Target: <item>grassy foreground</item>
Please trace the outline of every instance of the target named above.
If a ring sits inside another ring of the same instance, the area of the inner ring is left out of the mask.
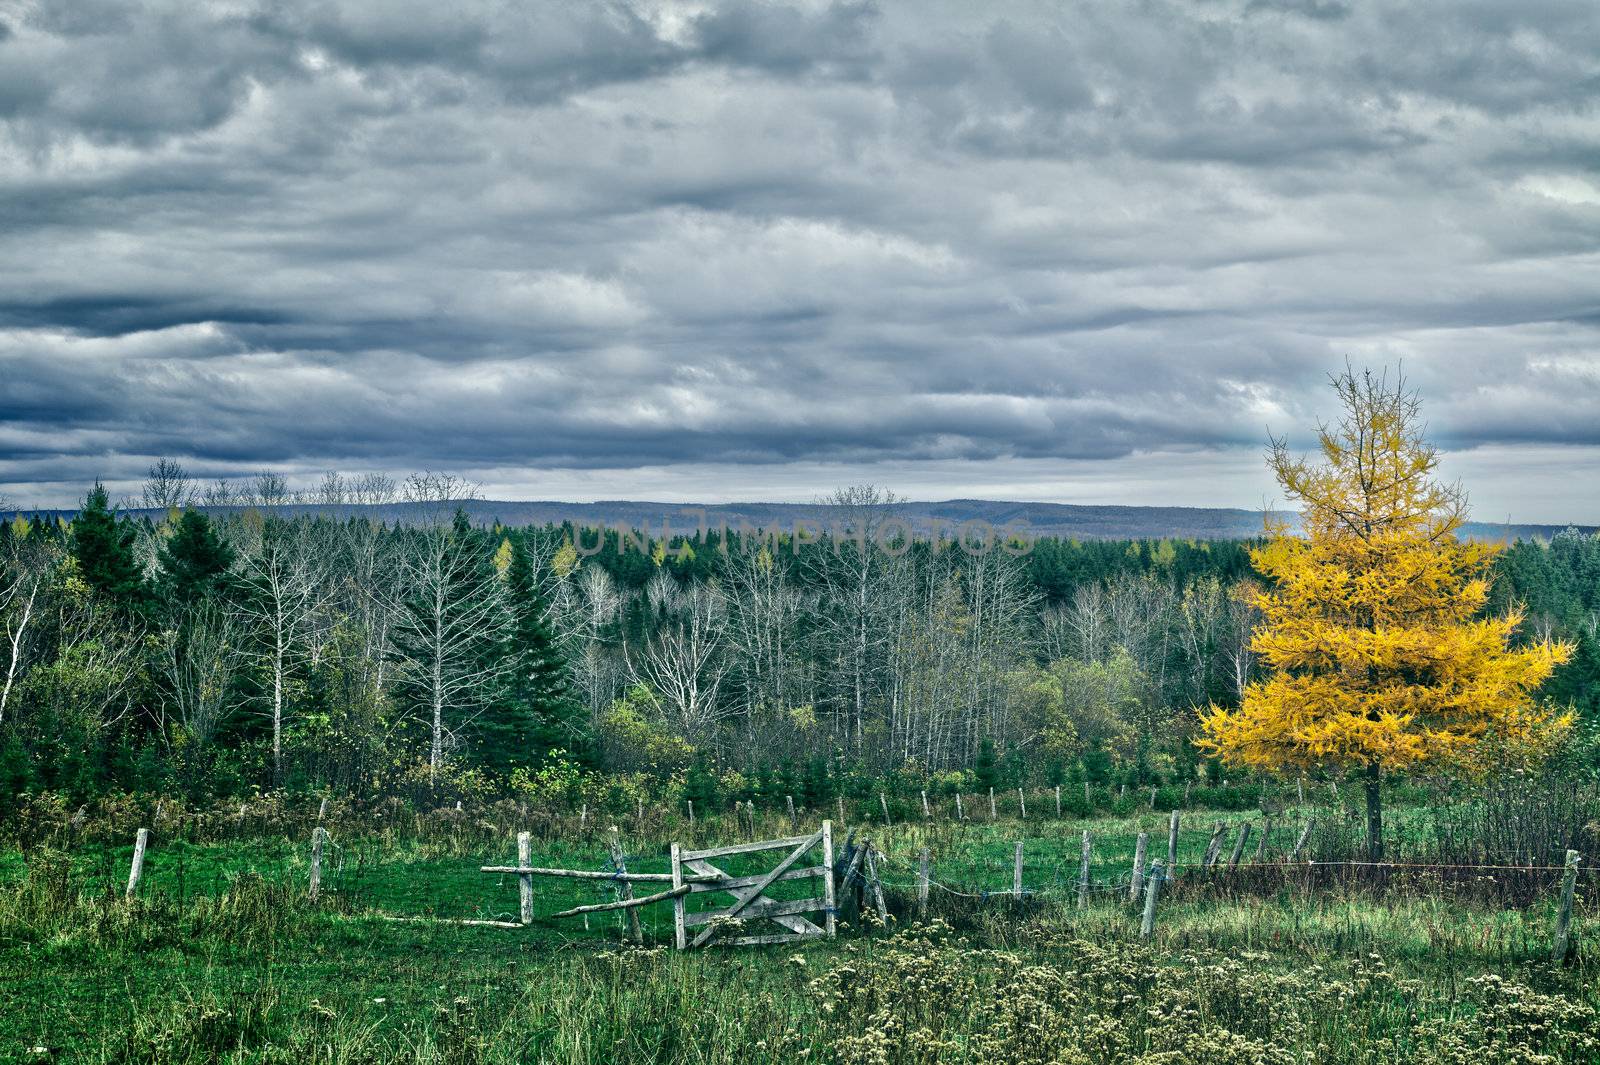
[[[538,922],[526,931],[464,926],[428,917],[497,916],[515,909],[514,884],[476,870],[509,855],[455,852],[448,846],[347,843],[329,895],[315,907],[303,899],[304,848],[283,842],[168,843],[153,852],[146,891],[131,904],[119,899],[124,852],[13,852],[0,860],[0,1061],[173,1062],[718,1062],[977,1063],[1579,1062],[1600,1060],[1600,968],[1586,950],[1600,927],[1580,906],[1577,963],[1558,970],[1546,963],[1552,907],[1493,908],[1437,893],[1280,890],[1230,896],[1177,883],[1149,947],[1136,944],[1137,916],[1115,890],[1098,891],[1086,912],[1050,897],[976,899],[935,890],[929,924],[912,925],[907,896],[891,893],[891,925],[801,949],[717,950],[680,956],[664,947],[666,907],[647,926],[647,948],[618,947],[616,920]],[[957,886],[1009,877],[1009,825],[939,836],[912,827],[887,840],[896,885],[903,855],[930,844]],[[1075,830],[1028,836],[1040,887],[1049,888],[1076,848]],[[539,913],[600,897],[592,886],[540,883]],[[1107,879],[1123,864],[1123,836],[1146,825],[1100,822]],[[597,867],[593,842],[546,845],[537,860]],[[1204,845],[1200,825],[1182,850]]]

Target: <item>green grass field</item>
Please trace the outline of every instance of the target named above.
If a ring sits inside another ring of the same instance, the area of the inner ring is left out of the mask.
[[[864,827],[884,853],[893,917],[888,927],[846,928],[833,944],[673,953],[669,905],[645,910],[646,948],[622,947],[619,914],[553,921],[544,914],[613,897],[609,884],[538,879],[534,925],[521,930],[461,925],[455,919],[515,919],[517,878],[478,872],[480,864],[512,864],[513,844],[483,837],[335,839],[320,904],[306,902],[307,845],[282,839],[192,843],[155,836],[138,900],[121,901],[131,846],[88,846],[0,854],[0,1061],[567,1062],[1014,1062],[1598,1061],[1600,966],[1587,949],[1600,926],[1580,896],[1575,963],[1558,969],[1547,964],[1554,897],[1511,909],[1413,883],[1387,890],[1270,888],[1233,892],[1179,869],[1149,947],[1137,945],[1138,915],[1123,893],[1136,833],[1150,831],[1153,856],[1165,856],[1166,816]],[[536,841],[535,864],[602,869],[606,840]],[[934,856],[933,929],[911,927],[915,856],[925,845]],[[1094,893],[1087,911],[1074,907],[1081,828],[1095,832]],[[1179,866],[1197,864],[1218,814],[1185,815]],[[666,871],[666,840],[623,837],[632,870]],[[1012,845],[1024,841],[1026,900],[1011,900]],[[734,873],[756,871],[773,858],[749,855],[726,861]],[[707,825],[695,843],[732,842],[730,825]],[[1293,843],[1286,824],[1273,853]]]

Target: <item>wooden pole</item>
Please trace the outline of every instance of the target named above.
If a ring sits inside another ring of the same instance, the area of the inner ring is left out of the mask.
[[[834,871],[834,858],[832,834],[832,823],[825,819],[822,824],[822,841],[824,875],[825,931],[828,938],[833,939],[836,934],[836,895]]]
[[[837,798],[837,804],[838,822],[842,827],[845,823],[845,814],[842,796]]]
[[[1022,787],[1018,787],[1017,791],[1019,800],[1019,819],[1026,820],[1026,808],[1024,795]]]
[[[325,819],[329,804],[329,798],[323,797],[320,803],[317,818],[319,822]]]
[[[1227,831],[1225,822],[1217,821],[1207,847],[1203,863],[1203,868],[1210,869],[1214,867],[1220,855],[1221,847]]]
[[[1152,864],[1145,888],[1144,910],[1141,925],[1140,940],[1148,943],[1154,931],[1158,895],[1164,872],[1162,864],[1158,861]]]
[[[1175,809],[1171,813],[1169,819],[1169,825],[1166,869],[1169,876],[1176,867],[1180,819],[1179,811]]]
[[[1088,908],[1090,867],[1091,861],[1091,834],[1089,830],[1083,830],[1081,840],[1080,873],[1078,889],[1078,906],[1079,910]]]
[[[1255,855],[1256,862],[1260,863],[1265,860],[1270,837],[1274,824],[1272,818],[1266,818],[1263,823],[1262,832]]]
[[[965,820],[961,794],[957,791],[955,798],[958,820]]]
[[[1185,782],[1182,805],[1187,808],[1189,804],[1192,785],[1192,780],[1190,780]]]
[[[991,813],[991,820],[997,819],[997,813],[994,788],[990,786],[989,791],[989,805]]]
[[[1060,819],[1061,815],[1061,788],[1059,784],[1054,787],[1055,799],[1055,810],[1057,818]]]
[[[1016,841],[1014,849],[1013,895],[1019,899],[1022,895],[1023,873],[1023,845],[1022,841]]]
[[[586,834],[587,817],[588,811],[587,803],[584,803],[581,808],[580,821],[580,834]]]
[[[522,925],[531,924],[533,917],[533,879],[531,873],[521,873],[519,877],[519,918]],[[529,832],[518,832],[517,839],[518,865],[525,868],[531,867],[532,859],[531,836]]]
[[[1150,793],[1149,807],[1153,810],[1156,808],[1157,794],[1158,790],[1156,786],[1152,786]]]
[[[1579,852],[1568,849],[1566,853],[1564,870],[1561,883],[1559,905],[1555,930],[1555,937],[1551,955],[1552,964],[1561,965],[1566,959],[1570,944],[1570,925],[1574,892],[1580,858]]]
[[[917,906],[919,919],[926,918],[931,876],[931,860],[930,851],[926,846],[920,850],[919,857],[917,883]]]
[[[1083,793],[1086,806],[1092,808],[1091,786],[1087,778],[1083,783]]]
[[[142,875],[145,857],[149,839],[149,828],[140,828],[137,832],[126,891],[126,898],[131,899],[135,896]]]
[[[694,808],[692,800],[687,800],[688,816],[689,824],[692,829],[695,824],[695,819]]]
[[[610,829],[609,853],[614,871],[620,874],[627,874],[625,854],[620,842],[620,831],[614,824]],[[643,945],[642,930],[636,910],[630,908],[628,915],[628,930],[633,943]],[[618,903],[627,903],[635,898],[631,882],[619,880],[616,887]]]
[[[922,790],[920,794],[923,812],[925,820],[930,818],[931,814],[928,800],[926,790]]]
[[[1297,861],[1309,838],[1313,831],[1315,824],[1315,818],[1309,818],[1298,838],[1289,856],[1290,862]]]
[[[644,819],[643,799],[639,797],[636,801],[636,827],[642,824]]]
[[[865,874],[872,894],[873,904],[880,917],[887,917],[887,910],[878,873],[874,849],[869,840],[866,845],[865,862]]]
[[[683,952],[687,947],[686,907],[685,899],[681,895],[674,898],[675,949]],[[685,886],[683,875],[680,844],[674,841],[670,846],[671,875],[674,890]]]
[[[553,914],[551,918],[563,918],[608,911],[627,910],[631,921],[637,926],[637,908],[660,901],[680,898],[690,892],[692,886],[685,884],[649,896],[624,898],[612,902],[579,906]]]
[[[313,829],[309,889],[309,899],[314,902],[319,898],[325,837],[327,832],[320,826]]]
[[[887,826],[890,822],[889,810],[887,806],[885,794],[880,791],[880,806],[882,811],[884,823]]]
[[[1229,869],[1233,869],[1238,866],[1246,844],[1252,832],[1252,826],[1249,822],[1245,822],[1240,825],[1239,832],[1229,862]]]
[[[1148,833],[1142,831],[1137,837],[1130,882],[1129,901],[1137,904],[1143,883],[1145,861],[1148,845]]]
[[[786,796],[787,814],[792,828],[796,821],[796,812],[793,794],[788,794]]]

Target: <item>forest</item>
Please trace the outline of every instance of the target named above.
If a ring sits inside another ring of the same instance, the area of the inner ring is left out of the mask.
[[[75,801],[124,790],[213,799],[280,789],[370,797],[604,799],[631,790],[711,800],[792,793],[815,805],[837,794],[1077,783],[1145,785],[1222,778],[1223,768],[1196,750],[1196,708],[1234,706],[1259,669],[1250,645],[1258,583],[1246,540],[1055,540],[984,544],[880,536],[893,495],[871,487],[840,489],[826,503],[836,519],[820,537],[732,529],[662,538],[554,524],[517,528],[469,523],[457,506],[473,489],[453,476],[328,478],[318,492],[297,498],[271,473],[245,485],[198,487],[175,462],[155,465],[141,497],[118,505],[96,484],[73,519],[15,513],[0,529],[0,805],[42,791]],[[1576,648],[1541,693],[1586,723],[1600,715],[1600,538],[1570,530],[1547,542],[1515,541],[1497,555],[1488,612],[1524,606],[1521,640],[1564,639]],[[419,521],[371,521],[362,510],[400,500],[418,505]],[[281,513],[296,499],[328,505],[317,515]],[[1589,727],[1569,741],[1587,750]]]

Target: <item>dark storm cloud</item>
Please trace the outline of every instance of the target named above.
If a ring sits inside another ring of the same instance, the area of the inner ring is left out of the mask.
[[[1323,377],[1344,363],[1405,364],[1439,438],[1450,447],[1600,446],[1600,167],[1600,13],[1588,2],[1380,4],[1322,0],[1105,3],[611,3],[0,0],[0,488],[54,499],[88,477],[136,478],[151,456],[173,454],[214,475],[256,468],[637,468],[692,464],[1113,462],[1140,451],[1255,450],[1267,431],[1304,427],[1326,410]]]

